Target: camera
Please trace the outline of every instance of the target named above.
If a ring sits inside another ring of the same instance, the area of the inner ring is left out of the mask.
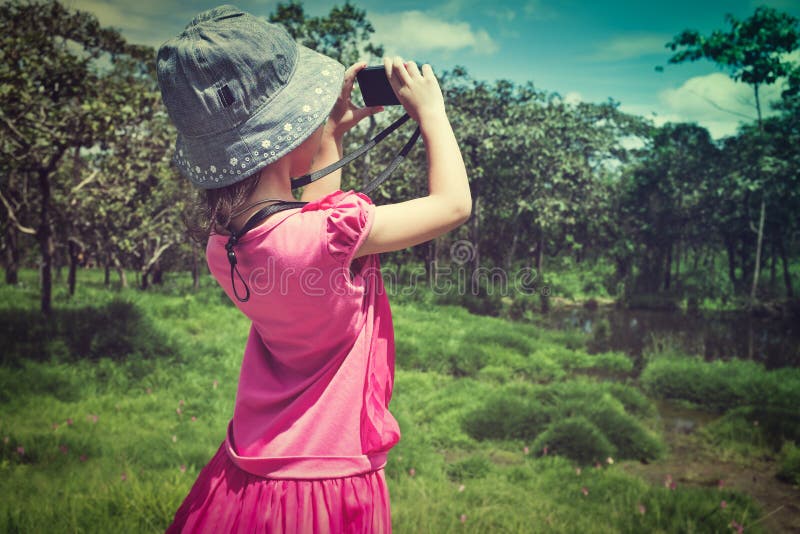
[[[392,88],[386,75],[385,66],[371,66],[363,69],[358,72],[356,76],[363,99],[366,106],[374,106],[401,105]]]

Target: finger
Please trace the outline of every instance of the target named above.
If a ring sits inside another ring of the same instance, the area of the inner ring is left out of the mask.
[[[375,114],[380,112],[384,110],[384,106],[374,106],[368,107],[358,108],[352,111],[356,122],[358,122],[367,117]]]
[[[406,68],[409,73],[413,78],[420,77],[421,75],[418,66],[415,61],[411,61],[406,63],[405,64]]]
[[[393,61],[393,74],[397,76],[401,80],[404,85],[409,85],[411,82],[411,78],[407,70],[401,57],[400,56],[396,56]]]
[[[392,60],[388,57],[384,57],[383,60],[385,70],[387,78],[387,79],[391,80],[392,76],[393,66]]]
[[[354,84],[356,78],[356,74],[366,66],[366,62],[361,62],[355,64],[350,67],[345,71],[343,84],[342,91],[343,96],[347,97],[351,94]]]
[[[425,63],[427,64],[423,64],[422,69],[422,76],[425,78],[431,77],[435,77],[433,70],[431,66],[432,65]]]

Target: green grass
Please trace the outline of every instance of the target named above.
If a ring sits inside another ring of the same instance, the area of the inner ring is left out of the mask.
[[[732,519],[747,526],[764,513],[745,495],[705,488],[653,486],[620,470],[618,464],[664,453],[652,402],[627,380],[602,380],[630,371],[630,360],[618,352],[590,356],[585,350],[586,337],[575,332],[549,331],[537,326],[472,315],[459,307],[392,303],[397,341],[397,372],[391,409],[401,425],[402,438],[390,454],[386,470],[392,502],[393,525],[396,532],[724,532]],[[20,288],[0,287],[0,311],[7,320],[0,331],[2,351],[0,372],[0,532],[163,532],[202,468],[219,447],[232,412],[241,357],[250,325],[210,279],[204,278],[199,293],[191,292],[187,276],[168,276],[165,286],[149,292],[103,288],[100,273],[80,271],[78,293],[69,300],[59,284],[54,299],[55,311],[53,323],[36,324],[38,299],[34,272],[25,271]],[[787,468],[796,465],[796,452],[785,450]],[[569,444],[577,428],[584,445]],[[612,459],[585,454],[593,449]]]

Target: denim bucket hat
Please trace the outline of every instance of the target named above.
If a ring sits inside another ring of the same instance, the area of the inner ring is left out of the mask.
[[[201,13],[176,37],[163,44],[157,53],[157,74],[162,97],[170,118],[178,130],[174,160],[183,175],[198,187],[206,189],[220,188],[242,180],[285,155],[298,146],[326,120],[342,88],[344,65],[299,44],[282,28],[227,4]]]

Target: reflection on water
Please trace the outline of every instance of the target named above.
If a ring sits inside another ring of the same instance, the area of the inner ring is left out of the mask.
[[[786,367],[800,367],[800,327],[796,320],[775,318],[759,318],[740,312],[700,312],[690,313],[648,310],[631,310],[601,307],[595,310],[578,309],[555,309],[542,316],[542,320],[549,326],[560,328],[579,328],[590,336],[590,350],[595,353],[610,350],[620,350],[638,358],[646,347],[665,345],[689,354],[702,355],[706,360],[740,358],[762,362],[767,369]]]

